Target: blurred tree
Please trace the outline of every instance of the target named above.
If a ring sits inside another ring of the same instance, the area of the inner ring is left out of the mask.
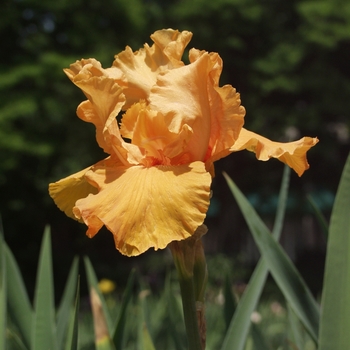
[[[111,65],[113,56],[129,44],[136,51],[155,30],[168,27],[191,30],[194,34],[190,47],[219,52],[225,62],[222,83],[230,83],[241,93],[242,101],[247,110],[247,128],[277,140],[293,139],[303,135],[318,136],[322,142],[308,154],[312,169],[300,180],[293,178],[300,188],[335,191],[342,167],[349,149],[350,73],[350,3],[340,0],[215,0],[179,0],[175,1],[149,0],[54,0],[4,0],[0,17],[0,38],[2,45],[0,66],[0,206],[8,241],[15,243],[22,260],[27,262],[38,249],[38,243],[31,245],[34,237],[39,238],[45,224],[49,223],[72,244],[61,248],[72,253],[84,236],[70,237],[72,231],[84,232],[84,227],[67,218],[55,208],[47,193],[47,184],[93,163],[103,155],[94,142],[94,128],[76,119],[74,111],[83,98],[83,94],[62,74],[62,69],[81,57],[95,57],[106,67]],[[251,155],[240,154],[218,163],[217,174],[224,168],[246,190],[270,193],[272,186],[275,190],[282,168],[279,162],[270,162],[268,166],[255,162],[250,165]],[[223,183],[217,178],[213,186],[218,197],[216,203],[225,202],[226,191]],[[260,176],[247,176],[248,165],[254,174],[265,174]],[[216,217],[220,222],[224,214],[217,210]]]

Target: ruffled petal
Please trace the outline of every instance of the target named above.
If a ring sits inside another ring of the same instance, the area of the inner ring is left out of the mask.
[[[67,216],[76,220],[77,220],[72,210],[75,204],[78,199],[85,198],[89,193],[95,194],[98,192],[97,188],[88,183],[85,177],[86,172],[92,168],[90,167],[87,168],[69,176],[54,183],[49,183],[49,193],[52,198],[59,209],[63,211]]]
[[[214,90],[210,86],[213,82],[210,76],[211,69],[215,66],[215,61],[212,56],[207,53],[203,53],[196,61],[186,66],[171,70],[159,76],[157,83],[151,90],[150,101],[150,108],[158,111],[164,115],[166,124],[171,132],[178,133],[186,123],[193,131],[193,136],[188,146],[188,151],[192,156],[192,160],[199,160],[203,161],[207,152],[211,131],[211,102],[213,98],[212,94]]]
[[[125,102],[125,97],[123,93],[123,89],[107,74],[107,71],[102,69],[100,63],[92,59],[78,61],[69,68],[71,69],[65,71],[68,76],[84,93],[89,100],[83,102],[78,106],[77,113],[79,117],[83,120],[94,124],[96,128],[96,138],[99,145],[107,154],[116,154],[125,165],[132,164],[139,164],[143,157],[141,152],[137,146],[126,143],[121,137],[118,124],[116,117],[120,111]]]
[[[165,248],[171,241],[184,239],[192,235],[198,226],[203,223],[209,204],[211,177],[206,171],[203,162],[195,162],[190,164],[178,166],[156,166],[148,168],[139,166],[127,167],[96,167],[86,175],[91,182],[99,185],[99,193],[77,201],[74,213],[78,218],[82,218],[88,227],[87,235],[92,238],[104,224],[113,233],[117,249],[122,253],[129,256],[139,255],[150,248],[159,249]]]
[[[140,149],[145,150],[145,156],[157,159],[159,164],[176,165],[171,162],[171,158],[177,157],[185,151],[194,132],[186,123],[178,133],[170,132],[165,122],[164,116],[160,113],[150,110],[143,102],[135,104],[124,114],[121,125],[121,131],[124,137],[127,136],[131,138],[133,144],[137,145]],[[168,159],[167,161],[164,157]]]
[[[318,138],[304,137],[299,140],[293,142],[283,143],[275,142],[268,139],[257,134],[242,128],[238,139],[235,144],[231,147],[230,151],[234,152],[246,149],[255,153],[257,158],[257,159],[265,161],[271,158],[276,158],[288,165],[300,176],[310,167],[307,161],[306,154],[309,149],[318,143]]]
[[[184,50],[192,37],[192,33],[186,31],[180,32],[176,30],[169,29],[156,31],[151,37],[154,43],[150,48],[146,43],[139,51],[133,52],[130,47],[126,47],[126,50],[115,56],[115,60],[113,66],[119,70],[124,78],[117,80],[119,85],[126,87],[124,92],[127,99],[124,109],[128,108],[133,104],[142,100],[148,100],[151,87],[155,84],[158,74],[162,71],[185,65],[181,60]]]
[[[215,53],[209,53],[209,58],[212,63],[208,72],[208,82],[207,86],[211,117],[210,138],[205,161],[211,163],[229,154],[229,148],[234,144],[238,137],[241,129],[244,123],[245,109],[241,104],[240,95],[230,84],[219,88],[219,80],[222,72],[223,64],[221,57]],[[190,49],[189,58],[191,63],[195,62],[208,52],[195,49]]]
[[[240,95],[231,85],[224,85],[226,86],[214,88],[216,93],[212,92],[211,107],[211,131],[208,149],[206,157],[206,160],[210,159],[213,162],[229,154],[230,147],[235,143],[239,136],[244,123],[245,109],[241,104]]]

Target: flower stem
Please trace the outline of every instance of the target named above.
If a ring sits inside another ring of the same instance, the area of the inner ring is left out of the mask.
[[[201,238],[207,231],[206,225],[201,225],[191,237],[181,241],[174,241],[169,244],[177,271],[179,280],[182,300],[185,324],[188,342],[189,350],[204,350],[206,342],[206,325],[204,313],[204,301],[205,289],[207,281],[207,271],[205,257]]]
[[[179,275],[179,281],[182,299],[183,308],[185,324],[189,350],[202,350],[202,346],[201,341],[198,324],[197,315],[195,296],[194,289],[193,278],[187,278]]]

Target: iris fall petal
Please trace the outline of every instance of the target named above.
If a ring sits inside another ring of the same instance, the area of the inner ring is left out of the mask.
[[[98,192],[96,187],[87,182],[84,175],[91,167],[87,168],[49,185],[49,193],[52,198],[55,202],[59,209],[63,211],[69,218],[77,219],[73,213],[73,208],[77,200],[83,198],[87,196],[91,193],[95,194]]]
[[[99,186],[99,193],[78,200],[73,210],[77,218],[82,218],[88,227],[87,235],[92,238],[104,224],[113,234],[115,240],[116,248],[122,253],[129,256],[137,255],[152,247],[156,249],[165,248],[171,241],[184,239],[192,235],[196,228],[203,223],[209,204],[211,177],[206,171],[203,162],[195,162],[190,164],[175,166],[155,166],[147,168],[141,166],[125,167],[96,167],[86,174],[88,179]]]

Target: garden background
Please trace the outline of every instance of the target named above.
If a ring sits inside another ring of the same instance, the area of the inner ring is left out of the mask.
[[[163,0],[54,0],[4,0],[0,15],[0,208],[6,240],[17,259],[30,293],[33,289],[41,238],[45,225],[50,224],[52,232],[55,284],[59,297],[74,255],[89,255],[99,276],[112,279],[123,285],[133,265],[145,271],[151,284],[160,285],[168,252],[150,251],[138,258],[124,258],[115,249],[111,234],[104,229],[92,241],[85,236],[86,227],[70,219],[57,209],[47,192],[48,184],[94,163],[104,156],[95,141],[93,126],[82,122],[75,115],[76,106],[85,98],[61,70],[78,59],[94,57],[106,67],[112,65],[113,57],[128,45],[137,50],[145,42],[152,43],[148,36],[158,29],[171,27],[175,29],[192,31],[194,35],[188,47],[218,52],[225,61],[221,85],[228,83],[237,88],[247,112],[246,128],[277,141],[288,141],[305,135],[319,138],[321,142],[308,153],[311,168],[300,178],[293,173],[282,243],[297,265],[315,293],[321,288],[325,247],[325,241],[306,198],[310,194],[324,214],[329,216],[342,169],[349,151],[350,101],[350,3],[340,0],[218,0],[214,1],[202,0],[167,1]],[[225,170],[248,197],[266,221],[272,222],[284,165],[277,161],[256,162],[250,152],[239,152],[217,162],[212,202],[206,222],[210,229],[204,241],[208,257],[226,256],[239,261],[248,269],[255,263],[258,256],[245,224],[222,175]]]

